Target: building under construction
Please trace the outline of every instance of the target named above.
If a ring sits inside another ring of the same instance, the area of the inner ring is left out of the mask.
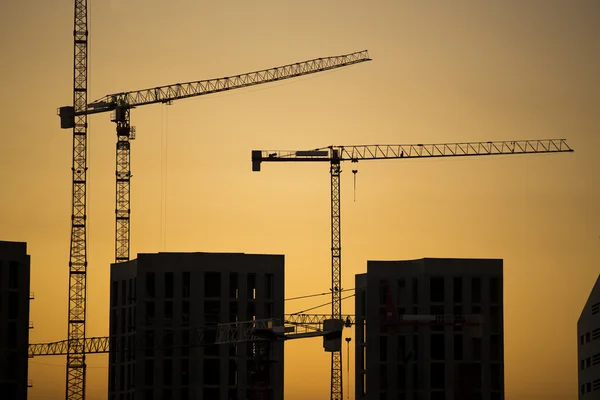
[[[447,259],[426,258],[412,261],[368,261],[366,274],[356,275],[356,366],[355,371],[356,399],[375,400],[382,399],[473,400],[500,400],[504,398],[503,303],[503,261],[498,259]]]
[[[254,342],[215,345],[217,324],[273,318],[284,320],[284,256],[235,253],[158,253],[154,254],[139,254],[136,260],[111,265],[110,334],[122,341],[134,342],[135,351],[110,351],[109,356],[109,399],[141,399],[145,400],[170,399],[197,399],[226,400],[262,398],[271,399],[283,399],[283,341],[274,342],[259,350]],[[267,376],[255,369],[261,351],[268,351],[269,366]],[[193,346],[192,335],[201,335],[200,346]]]

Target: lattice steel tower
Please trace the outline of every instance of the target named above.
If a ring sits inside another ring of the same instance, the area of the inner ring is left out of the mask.
[[[69,283],[68,348],[66,372],[66,399],[77,400],[85,398],[85,377],[86,371],[84,346],[85,338],[86,298],[87,241],[86,232],[86,185],[87,163],[87,93],[88,30],[87,0],[75,0],[74,15],[74,30],[73,109],[75,113],[73,127],[72,200],[71,233],[69,271]]]

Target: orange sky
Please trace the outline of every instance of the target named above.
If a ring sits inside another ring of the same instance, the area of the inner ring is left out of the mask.
[[[111,93],[191,80],[226,76],[313,58],[369,49],[373,62],[270,85],[137,109],[131,113],[138,136],[132,147],[132,253],[164,251],[226,251],[286,254],[286,295],[294,296],[328,291],[330,279],[329,180],[328,165],[265,164],[261,173],[251,173],[251,149],[302,149],[334,145],[566,138],[576,153],[559,155],[369,162],[360,163],[355,203],[349,164],[342,177],[342,235],[344,288],[354,287],[354,275],[365,271],[367,259],[407,259],[425,257],[495,257],[505,259],[505,296],[506,388],[508,400],[576,399],[576,320],[599,271],[600,215],[596,205],[600,202],[598,113],[600,102],[600,4],[595,1],[429,1],[223,2],[216,5],[197,1],[115,0],[91,3],[89,100]],[[71,131],[61,130],[55,108],[72,103],[72,1],[4,1],[0,3],[1,132],[0,157],[0,240],[27,241],[32,261],[32,343],[66,338],[71,186]],[[89,226],[88,337],[108,334],[109,265],[114,255],[114,128],[106,114],[90,117],[88,215]],[[286,399],[328,398],[329,354],[323,353],[320,338],[291,342],[286,345]],[[64,357],[41,357],[30,360],[31,399],[64,399]],[[88,400],[106,399],[106,355],[88,356]],[[328,301],[320,298],[288,303],[286,312],[293,312]],[[166,207],[166,241],[161,240],[161,207]],[[161,196],[161,177],[166,174],[167,191]],[[353,312],[353,302],[346,300],[343,312]]]

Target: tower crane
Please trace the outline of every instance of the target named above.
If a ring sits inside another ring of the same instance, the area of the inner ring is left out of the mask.
[[[91,103],[87,103],[88,18],[87,11],[87,0],[74,0],[74,50],[73,105],[60,107],[58,111],[62,129],[73,129],[72,200],[69,282],[68,352],[67,359],[66,400],[85,400],[85,346],[87,247],[86,229],[87,225],[86,199],[87,171],[87,115],[111,111],[111,121],[115,122],[117,136],[116,153],[115,263],[128,261],[130,254],[130,141],[135,139],[135,128],[130,123],[130,110],[140,106],[159,103],[169,104],[173,101],[283,80],[352,65],[370,60],[367,50],[349,54],[315,59],[263,70],[222,78],[182,83],[108,95]]]
[[[341,218],[340,187],[341,161],[357,162],[365,160],[404,159],[438,157],[454,157],[527,154],[554,153],[573,152],[564,139],[547,139],[545,140],[532,140],[473,142],[433,144],[332,146],[305,151],[301,150],[288,151],[276,150],[252,150],[252,170],[257,172],[261,170],[261,162],[325,162],[330,164],[331,196],[331,278],[332,310],[329,325],[343,327],[341,305],[341,273],[342,269],[341,258]],[[341,339],[338,345],[324,350],[332,353],[331,360],[331,400],[343,400]]]

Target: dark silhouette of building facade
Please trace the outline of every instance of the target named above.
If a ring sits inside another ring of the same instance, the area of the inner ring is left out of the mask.
[[[411,261],[367,261],[367,273],[356,275],[355,376],[356,399],[373,400],[387,399],[412,400],[504,400],[503,299],[503,261],[498,259],[455,259],[425,258]],[[401,322],[401,315],[416,315],[463,316],[468,321],[476,322],[476,326]],[[393,323],[389,323],[391,314],[398,316]]]
[[[583,308],[577,324],[578,344],[578,371],[579,399],[584,399],[595,400],[600,399],[600,275],[596,281],[591,291],[587,301]]]
[[[27,253],[27,243],[17,242],[0,241],[0,399],[23,400],[27,399],[28,381],[28,348],[30,324],[29,319],[30,283],[30,257]]]
[[[271,318],[282,320],[284,316],[284,256],[235,253],[160,253],[156,254],[139,254],[137,260],[111,265],[110,335],[133,342],[144,349],[133,352],[109,352],[109,400],[232,400],[253,398],[254,383],[249,379],[256,346],[249,342],[215,345],[217,323],[239,322]],[[269,400],[283,399],[283,342],[271,344],[269,351],[270,369],[266,389]],[[201,347],[191,343],[199,331],[203,336]]]

